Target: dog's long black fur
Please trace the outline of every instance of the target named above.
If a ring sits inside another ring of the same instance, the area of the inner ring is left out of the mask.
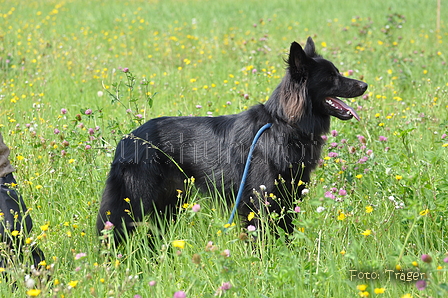
[[[303,184],[294,191],[291,181],[309,182],[311,172],[317,165],[323,143],[321,136],[329,131],[330,115],[346,121],[354,116],[359,120],[357,113],[337,97],[351,98],[362,95],[368,87],[366,83],[342,76],[334,65],[317,54],[313,40],[309,37],[304,50],[296,41],[291,44],[285,76],[266,103],[257,105],[239,114],[214,117],[163,117],[150,120],[122,139],[118,145],[103,195],[97,222],[98,231],[103,230],[105,221],[111,221],[115,226],[115,236],[119,242],[125,228],[130,232],[143,215],[156,211],[163,213],[169,212],[178,200],[178,190],[184,190],[185,177],[194,177],[198,187],[205,192],[209,191],[211,183],[219,190],[223,189],[230,204],[238,190],[249,148],[256,133],[265,124],[272,123],[272,127],[263,133],[256,147],[239,208],[240,215],[245,216],[252,210],[256,212],[261,208],[259,200],[255,199],[253,190],[265,186],[265,192],[274,194],[278,200],[268,198],[269,206],[273,211],[280,212],[281,208],[288,207],[300,196]],[[287,216],[281,225],[288,233],[293,230],[291,220]],[[280,188],[276,182],[282,179],[286,181]],[[133,210],[131,216],[124,210]],[[257,221],[247,223],[256,225]]]

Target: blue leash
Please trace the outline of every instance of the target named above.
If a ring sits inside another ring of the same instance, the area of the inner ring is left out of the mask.
[[[259,129],[259,130],[255,136],[249,151],[242,178],[237,196],[234,207],[230,216],[228,223],[229,225],[232,224],[235,215],[239,204],[241,200],[242,195],[245,183],[247,178],[248,172],[250,165],[253,152],[255,148],[257,142],[259,138],[265,130],[269,129],[272,125],[273,124],[269,123]]]

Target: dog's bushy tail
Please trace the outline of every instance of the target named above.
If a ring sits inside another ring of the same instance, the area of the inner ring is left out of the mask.
[[[97,228],[99,235],[104,228],[107,221],[111,222],[114,226],[114,234],[116,243],[121,242],[126,233],[128,233],[135,229],[136,225],[143,220],[144,215],[147,215],[155,209],[167,212],[166,208],[176,203],[176,189],[183,189],[182,178],[179,171],[174,171],[175,165],[168,160],[164,154],[160,154],[157,150],[139,140],[129,138],[125,138],[120,141],[107,179],[97,220]]]
[[[104,228],[106,222],[111,222],[114,226],[114,232],[116,240],[120,241],[124,235],[124,230],[133,231],[136,222],[141,221],[143,212],[141,203],[148,194],[146,187],[148,184],[147,177],[150,177],[149,171],[150,169],[146,163],[142,162],[140,154],[135,149],[136,141],[128,138],[123,138],[118,145],[116,153],[106,183],[97,220],[97,228],[99,235]]]
[[[123,224],[130,229],[133,229],[131,223],[139,218],[132,218],[130,214],[141,214],[141,210],[131,210],[130,199],[129,197],[132,193],[126,182],[124,184],[125,176],[129,176],[129,171],[132,171],[132,167],[126,168],[122,165],[118,163],[112,165],[106,184],[97,220],[97,229],[99,234],[103,230],[107,221],[112,223],[115,229],[114,233],[116,238],[118,237],[122,238],[124,230]],[[133,177],[139,177],[137,174]],[[136,206],[140,206],[137,203]]]

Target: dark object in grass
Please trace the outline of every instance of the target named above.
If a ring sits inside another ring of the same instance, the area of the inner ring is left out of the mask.
[[[37,268],[40,262],[44,260],[44,253],[35,245],[27,245],[31,250],[32,262],[23,259],[23,250],[25,246],[23,242],[26,237],[31,231],[33,225],[32,220],[29,214],[27,214],[27,209],[22,198],[11,185],[18,184],[11,173],[10,173],[4,177],[0,177],[0,209],[1,217],[0,226],[0,241],[5,242],[8,249],[0,257],[0,267],[3,268],[7,265],[9,257],[17,256],[17,260],[21,262],[27,262]],[[12,234],[16,231],[17,235]]]
[[[230,205],[239,185],[250,145],[258,130],[267,123],[272,123],[272,127],[263,133],[256,146],[238,212],[245,219],[252,210],[256,213],[268,205],[270,211],[280,213],[283,208],[290,208],[293,201],[299,198],[304,187],[299,181],[309,182],[311,171],[317,166],[324,140],[320,137],[329,131],[331,115],[345,121],[358,116],[354,109],[337,97],[352,98],[362,95],[369,86],[364,82],[344,77],[333,64],[316,53],[314,42],[309,37],[304,50],[296,41],[291,44],[286,74],[267,102],[255,106],[239,114],[214,117],[162,117],[150,120],[122,139],[118,145],[103,195],[97,221],[97,231],[103,230],[105,222],[110,220],[115,226],[115,241],[122,241],[125,229],[130,233],[144,216],[158,213],[164,215],[172,214],[174,208],[178,203],[178,190],[184,190],[186,177],[194,177],[197,185],[204,193],[212,189],[223,190]],[[278,224],[289,234],[294,229],[288,212]],[[259,190],[262,184],[263,193],[274,194],[260,201],[252,190]],[[255,216],[247,225],[259,226],[259,217]]]

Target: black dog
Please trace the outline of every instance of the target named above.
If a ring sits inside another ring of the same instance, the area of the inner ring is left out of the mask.
[[[316,53],[313,40],[309,37],[304,50],[296,41],[291,44],[286,74],[267,102],[253,107],[239,114],[214,117],[163,117],[150,120],[122,139],[118,145],[105,188],[97,221],[97,230],[102,231],[106,220],[115,224],[115,237],[119,241],[125,228],[131,231],[144,215],[156,211],[162,213],[169,212],[178,202],[178,190],[184,190],[185,177],[194,177],[198,187],[206,193],[211,189],[223,190],[230,203],[237,192],[251,143],[258,130],[267,123],[272,123],[272,127],[263,133],[254,151],[252,162],[238,210],[240,215],[247,216],[250,211],[259,212],[262,206],[269,205],[269,209],[276,212],[289,207],[300,195],[304,185],[298,185],[298,181],[308,182],[312,171],[317,165],[323,143],[321,136],[329,131],[331,115],[343,120],[360,119],[355,111],[336,97],[353,98],[361,95],[368,89],[366,83],[342,76],[333,64]],[[260,191],[260,184],[264,193],[275,194],[260,201],[254,194],[254,189]],[[292,231],[291,219],[287,215],[280,225],[288,232]],[[249,224],[257,226],[256,216]]]

